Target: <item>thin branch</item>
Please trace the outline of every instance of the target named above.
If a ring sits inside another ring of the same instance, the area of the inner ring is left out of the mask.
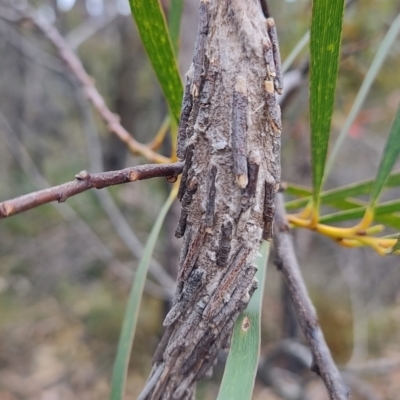
[[[8,22],[4,22],[4,20],[0,20],[0,29],[1,37],[8,41],[11,45],[25,57],[31,60],[45,68],[57,73],[61,74],[65,74],[66,70],[59,59],[48,54],[37,47],[30,41],[20,34],[15,27],[15,24],[13,25]]]
[[[323,380],[328,391],[331,400],[347,400],[349,394],[347,389],[327,347],[325,340],[317,319],[316,313],[306,288],[295,253],[292,239],[286,217],[285,212],[283,194],[277,194],[276,199],[275,230],[274,241],[277,253],[277,259],[276,264],[286,282],[300,325],[308,343],[314,359],[311,369],[319,375]]]
[[[82,24],[75,28],[66,35],[65,39],[71,49],[75,51],[86,41],[113,22],[119,15],[115,5],[112,9],[105,13],[105,15],[87,18]]]
[[[68,45],[66,41],[55,27],[32,13],[21,16],[20,21],[24,21],[28,20],[32,22],[56,48],[60,57],[65,63],[69,69],[81,84],[87,97],[90,101],[108,127],[110,131],[117,135],[128,147],[134,153],[140,154],[150,161],[158,163],[167,163],[171,160],[155,152],[145,145],[137,142],[125,128],[121,125],[119,116],[112,112],[106,104],[103,98],[95,86],[93,78],[90,77],[84,68],[80,60]]]
[[[175,179],[182,171],[184,164],[180,162],[168,164],[150,164],[127,168],[121,170],[90,174],[86,171],[82,171],[77,174],[74,181],[69,182],[25,195],[0,203],[0,219],[28,210],[53,201],[64,202],[70,197],[83,192],[92,188],[101,189],[109,186],[157,177],[165,177]]]
[[[380,394],[376,391],[374,387],[367,382],[347,373],[343,373],[343,377],[346,383],[351,389],[352,393],[356,395],[358,399],[359,398],[366,400],[383,400]]]
[[[87,249],[99,260],[107,264],[109,269],[113,272],[114,275],[126,282],[130,282],[133,278],[135,274],[132,269],[118,259],[108,246],[79,215],[69,204],[58,204],[52,203],[53,206],[66,221],[70,222],[71,226],[81,238]],[[8,122],[0,111],[0,122],[7,128],[4,130],[11,153],[16,161],[29,179],[35,186],[44,188],[51,186],[41,174],[28,153],[26,149],[13,132]],[[150,281],[146,281],[145,291],[156,298],[167,300],[171,298],[171,289],[166,287],[163,281],[158,285]],[[159,275],[154,275],[156,279]]]

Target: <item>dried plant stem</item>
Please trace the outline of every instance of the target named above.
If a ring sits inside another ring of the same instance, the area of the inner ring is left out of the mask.
[[[82,171],[75,176],[75,180],[70,182],[31,193],[9,200],[0,203],[0,219],[28,210],[53,201],[64,202],[70,197],[83,192],[92,188],[101,189],[109,186],[157,177],[165,177],[175,180],[182,171],[183,167],[183,163],[178,162],[169,164],[153,164],[136,166],[116,171],[112,171],[100,173],[90,174],[86,171]]]
[[[155,152],[149,147],[136,141],[126,129],[121,125],[119,116],[111,111],[106,104],[104,99],[95,86],[93,78],[90,77],[84,68],[80,60],[69,46],[66,41],[55,27],[33,13],[21,16],[21,20],[30,20],[45,36],[56,48],[60,57],[65,63],[69,69],[82,86],[86,96],[92,104],[108,127],[111,132],[118,136],[120,140],[126,144],[132,153],[140,154],[150,162],[161,163],[167,163],[172,160]]]
[[[331,400],[344,400],[348,399],[348,390],[344,384],[341,376],[333,360],[324,338],[322,331],[318,323],[316,313],[304,283],[295,253],[292,238],[289,229],[285,214],[284,202],[282,194],[277,194],[276,201],[274,239],[277,255],[276,265],[281,272],[287,285],[300,325],[308,343],[313,357],[313,362],[311,369],[319,375],[323,380],[328,391]]]

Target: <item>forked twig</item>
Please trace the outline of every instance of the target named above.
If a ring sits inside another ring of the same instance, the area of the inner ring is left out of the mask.
[[[70,197],[83,192],[92,188],[101,189],[109,186],[157,177],[165,177],[175,179],[182,171],[184,164],[180,162],[168,164],[150,164],[127,168],[121,170],[90,174],[86,171],[82,171],[75,176],[76,180],[46,189],[34,192],[9,200],[0,203],[0,219],[28,210],[53,201],[64,202]]]
[[[347,400],[349,393],[335,364],[326,343],[317,319],[316,313],[306,288],[295,253],[293,243],[285,213],[283,195],[278,193],[276,197],[276,207],[274,233],[274,242],[277,254],[277,258],[276,265],[281,272],[286,283],[298,318],[299,323],[309,345],[313,358],[312,370],[322,377],[328,392],[331,400]]]

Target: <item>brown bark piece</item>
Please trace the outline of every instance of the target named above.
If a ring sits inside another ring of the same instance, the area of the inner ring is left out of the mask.
[[[164,322],[167,330],[159,345],[148,382],[139,399],[193,399],[196,381],[210,375],[218,350],[228,342],[234,322],[239,314],[244,309],[257,286],[254,263],[263,236],[272,236],[269,228],[273,219],[272,201],[280,180],[280,111],[275,99],[275,92],[280,84],[277,74],[281,65],[275,65],[277,46],[276,39],[269,36],[270,29],[259,0],[201,0],[199,25],[194,58],[188,74],[181,118],[179,157],[185,156],[185,164],[179,196],[182,204],[182,216],[177,233],[184,236],[180,260],[177,289],[172,308]],[[269,46],[266,58],[266,42]],[[266,88],[266,81],[272,84]]]

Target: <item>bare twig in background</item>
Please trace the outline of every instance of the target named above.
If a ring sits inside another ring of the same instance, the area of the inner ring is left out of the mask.
[[[96,34],[101,30],[105,28],[118,17],[118,12],[115,5],[107,14],[100,17],[92,17],[86,20],[80,25],[68,33],[65,39],[71,49],[75,51],[87,40]]]
[[[65,220],[71,222],[71,226],[87,245],[87,249],[99,260],[107,264],[114,275],[126,282],[132,280],[134,273],[126,264],[120,261],[102,240],[71,206],[65,203],[63,204],[51,203]],[[0,119],[6,128],[5,132],[9,142],[11,152],[14,158],[30,180],[35,186],[43,188],[51,186],[41,174],[23,145],[18,139],[12,130],[5,117],[0,112]],[[157,298],[161,298],[167,300],[171,298],[171,288],[167,288],[162,280],[159,285],[147,280],[145,288],[146,292]],[[156,279],[159,275],[154,275]]]
[[[4,37],[25,56],[42,66],[63,75],[67,81],[71,82],[72,86],[76,89],[78,105],[79,110],[83,116],[84,132],[87,139],[90,164],[90,170],[97,171],[104,171],[102,160],[101,146],[94,120],[93,121],[92,110],[88,101],[81,90],[81,86],[77,82],[64,66],[59,58],[53,57],[39,48],[32,42],[28,40],[16,30],[14,25],[0,20],[0,32],[4,32]],[[116,231],[136,259],[140,259],[143,252],[143,245],[130,227],[125,218],[115,203],[111,195],[105,190],[94,191],[99,199],[101,205],[109,218]],[[150,272],[154,277],[163,287],[165,293],[157,287],[152,290],[146,287],[147,293],[151,292],[153,296],[170,299],[173,295],[175,285],[174,281],[165,270],[157,261],[153,259],[150,265]],[[90,29],[93,34],[94,28],[100,29],[106,24],[110,23],[116,16],[116,12],[113,12],[99,23],[94,19]],[[124,280],[129,281],[133,275],[133,271],[127,267],[125,268],[114,268],[114,272]],[[83,29],[85,33],[78,35],[79,29],[77,28],[77,34],[73,36],[77,46],[89,37],[89,32]],[[21,122],[21,126],[30,129]],[[153,284],[149,280],[148,287]],[[34,133],[29,131],[30,134]]]
[[[66,64],[69,69],[78,80],[82,86],[87,97],[91,102],[103,120],[107,125],[110,131],[117,135],[128,147],[132,152],[143,156],[150,161],[160,163],[166,163],[170,161],[167,157],[160,155],[153,151],[148,147],[136,141],[126,129],[120,124],[119,116],[113,113],[107,106],[103,98],[97,89],[92,78],[87,73],[78,57],[70,48],[68,44],[55,27],[37,16],[33,13],[21,15],[20,22],[28,20],[32,22],[46,37],[56,48],[60,57]]]
[[[354,376],[348,373],[344,373],[343,378],[345,382],[351,389],[352,393],[358,396],[364,400],[384,400],[381,396],[369,383]]]
[[[341,376],[332,358],[319,325],[315,311],[306,289],[294,250],[293,242],[286,219],[283,196],[282,194],[277,194],[276,199],[275,232],[274,239],[277,255],[277,259],[276,263],[284,278],[286,283],[297,314],[300,325],[310,347],[314,360],[311,368],[315,372],[323,379],[331,399],[334,400],[346,400],[348,397],[348,390],[344,384]]]
[[[307,382],[313,379],[309,374],[303,373],[308,370],[312,360],[312,355],[309,348],[301,343],[290,339],[286,339],[279,342],[269,350],[260,361],[258,369],[257,376],[265,385],[272,388],[275,393],[286,400],[303,400],[307,397],[306,393]],[[396,370],[400,369],[400,359],[382,359],[371,360],[360,364],[340,367],[344,382],[348,385],[352,392],[367,400],[381,400],[380,394],[376,392],[374,388],[365,381],[354,375],[386,376]],[[291,366],[290,370],[280,368],[275,365],[282,365]]]
[[[157,177],[165,177],[175,179],[182,171],[184,164],[180,162],[168,164],[150,164],[127,168],[117,171],[111,171],[100,173],[90,174],[86,171],[82,171],[77,174],[74,181],[69,182],[25,195],[0,203],[0,219],[28,210],[53,201],[64,202],[70,197],[93,188],[100,189],[110,186],[130,182]]]
[[[41,50],[30,41],[24,36],[19,33],[15,27],[15,24],[11,24],[2,20],[0,22],[0,29],[1,37],[8,41],[11,45],[15,47],[19,52],[29,59],[42,66],[54,72],[64,74],[66,71],[65,67],[60,62],[59,58],[51,56],[51,55]]]

